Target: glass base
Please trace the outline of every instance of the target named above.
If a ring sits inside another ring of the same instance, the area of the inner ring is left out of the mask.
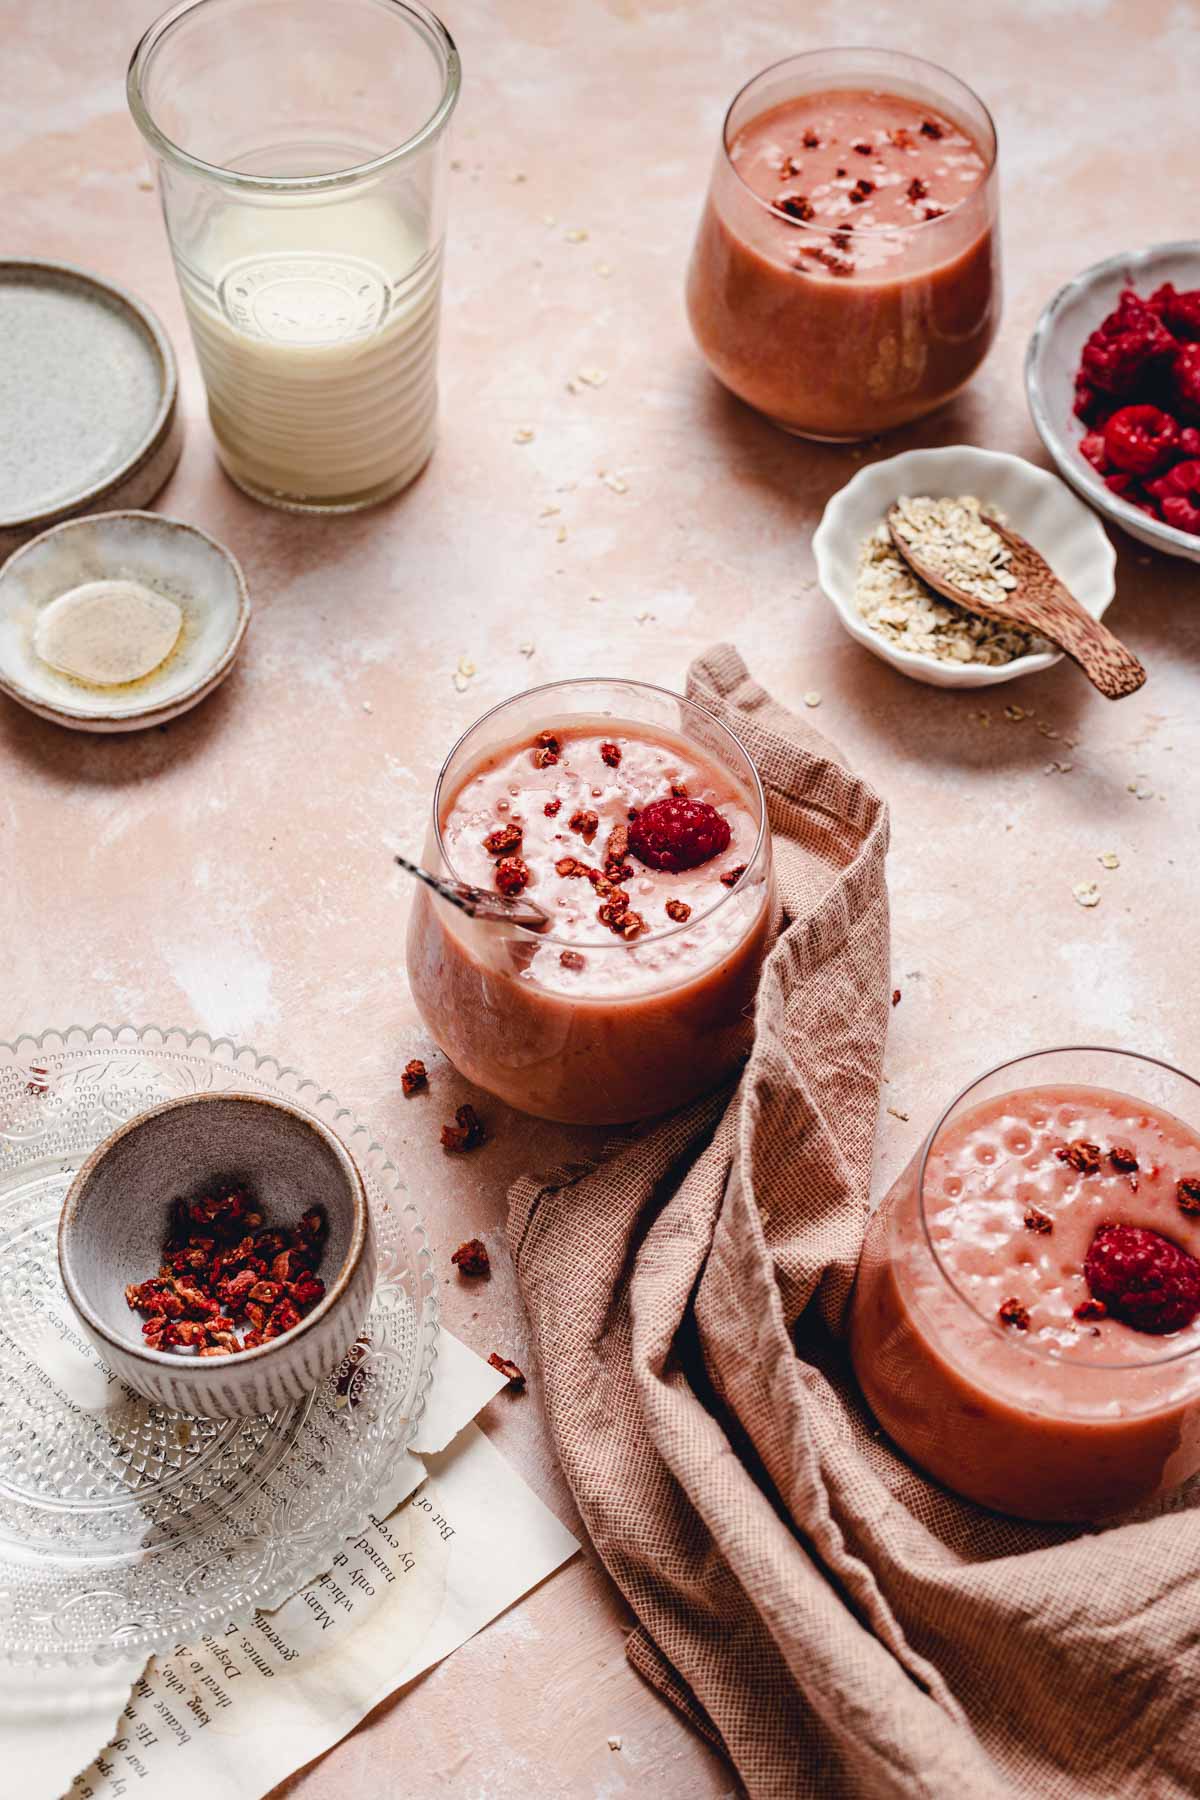
[[[436,447],[436,438],[415,467],[406,468],[394,481],[377,487],[365,493],[348,499],[316,500],[293,496],[274,490],[261,488],[238,474],[228,465],[217,443],[217,457],[223,472],[240,491],[255,501],[278,510],[294,513],[316,515],[344,515],[366,510],[393,498],[415,482],[424,472]]]

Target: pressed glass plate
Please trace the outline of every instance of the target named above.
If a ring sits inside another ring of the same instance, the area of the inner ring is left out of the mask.
[[[68,1029],[0,1044],[0,1660],[47,1665],[101,1664],[167,1648],[277,1604],[328,1566],[344,1539],[357,1535],[387,1490],[419,1423],[436,1356],[436,1291],[425,1234],[396,1168],[370,1134],[331,1094],[251,1048],[181,1030],[124,1026]],[[168,1098],[215,1090],[266,1093],[307,1109],[338,1133],[363,1172],[378,1235],[379,1281],[369,1321],[340,1377],[298,1405],[257,1419],[205,1420],[176,1412],[136,1395],[107,1370],[79,1327],[60,1284],[55,1243],[59,1213],[72,1177],[95,1145],[126,1119]]]

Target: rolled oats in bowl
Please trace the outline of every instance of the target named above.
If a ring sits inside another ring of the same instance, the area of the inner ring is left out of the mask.
[[[983,617],[938,595],[910,569],[894,546],[885,518],[869,533],[860,547],[854,597],[857,611],[872,630],[907,651],[943,661],[997,666],[1054,648],[1043,639],[1023,629]],[[1016,580],[1010,569],[1011,553],[1001,537],[983,520],[981,502],[973,496],[935,499],[923,496],[898,500],[897,529],[906,541],[918,546],[923,560],[988,605],[1001,605]],[[992,508],[992,515],[1004,523],[1004,515]]]

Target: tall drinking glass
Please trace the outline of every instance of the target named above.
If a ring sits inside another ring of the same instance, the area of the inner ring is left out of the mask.
[[[398,492],[420,472],[434,447],[437,409],[436,363],[444,234],[446,131],[461,86],[459,56],[443,24],[415,0],[184,0],[152,25],[134,51],[127,83],[132,115],[155,156],[163,211],[223,466],[239,487],[261,501],[296,510],[350,512]]]

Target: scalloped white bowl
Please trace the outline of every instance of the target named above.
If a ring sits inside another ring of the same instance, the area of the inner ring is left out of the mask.
[[[970,493],[1001,512],[1014,529],[1029,540],[1093,617],[1100,618],[1114,597],[1116,555],[1098,519],[1051,474],[1014,455],[967,446],[909,451],[862,467],[829,501],[813,539],[818,579],[846,631],[869,651],[919,682],[942,687],[979,689],[1048,669],[1061,660],[1060,651],[1027,655],[1000,666],[951,662],[903,649],[872,629],[857,611],[854,598],[859,547],[893,502],[903,496],[956,496]]]
[[[1060,288],[1042,312],[1027,347],[1025,377],[1028,405],[1038,434],[1061,474],[1088,503],[1136,539],[1164,553],[1200,563],[1200,539],[1152,518],[1108,489],[1103,480],[1081,454],[1078,446],[1088,427],[1073,414],[1075,377],[1085,340],[1117,304],[1121,290],[1130,285],[1143,294],[1170,280],[1181,289],[1200,287],[1200,242],[1184,241],[1152,246],[1140,252],[1124,252],[1094,265]]]

